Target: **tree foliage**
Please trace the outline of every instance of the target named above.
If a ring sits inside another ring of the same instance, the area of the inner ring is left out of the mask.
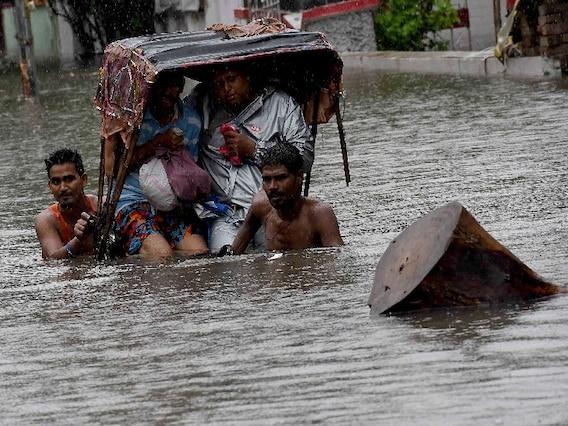
[[[428,49],[439,50],[447,49],[447,43],[436,39],[436,33],[442,29],[451,28],[458,20],[457,12],[449,0],[385,0],[382,7],[375,16],[375,29],[377,40],[377,49],[384,50],[419,51]]]
[[[145,34],[154,33],[154,0],[50,0],[49,3],[52,10],[55,14],[64,18],[70,25],[81,47],[80,59],[84,61],[90,61],[109,43],[117,39]]]

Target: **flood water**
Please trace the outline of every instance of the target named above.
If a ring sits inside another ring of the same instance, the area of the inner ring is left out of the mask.
[[[568,424],[568,295],[527,304],[416,313],[398,316],[370,315],[367,305],[375,266],[391,239],[424,214],[452,200],[460,201],[493,236],[548,281],[568,286],[568,170],[568,84],[557,81],[548,82],[391,74],[347,74],[345,120],[353,182],[345,186],[335,125],[320,127],[311,193],[334,206],[346,244],[342,249],[309,250],[273,259],[267,253],[220,259],[174,258],[166,264],[146,263],[137,258],[100,264],[90,259],[43,262],[33,228],[34,216],[51,202],[43,161],[49,152],[66,145],[76,146],[84,156],[92,193],[96,190],[99,152],[98,115],[93,104],[96,70],[41,74],[41,107],[22,102],[17,74],[0,74],[0,126],[2,137],[0,172],[0,412],[1,424],[251,424],[521,425]]]

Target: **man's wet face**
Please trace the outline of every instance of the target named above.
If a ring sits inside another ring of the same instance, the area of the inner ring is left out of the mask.
[[[216,72],[213,79],[213,87],[215,96],[219,101],[222,104],[231,111],[237,112],[244,107],[251,101],[252,93],[250,82],[245,73],[239,70],[224,69]]]
[[[84,188],[86,184],[86,175],[80,176],[77,171],[73,163],[63,163],[65,164],[53,165],[49,171],[49,180],[48,185],[56,201],[59,201],[61,208],[68,208],[73,206],[80,201],[84,194]]]
[[[274,166],[264,166],[262,169],[263,188],[268,198],[271,205],[277,210],[284,209],[292,205],[299,198],[301,193],[302,177],[301,173],[297,174],[290,173],[286,167],[282,165],[276,165]]]

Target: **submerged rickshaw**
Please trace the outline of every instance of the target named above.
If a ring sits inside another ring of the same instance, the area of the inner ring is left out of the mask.
[[[335,114],[337,122],[343,160],[346,183],[350,181],[347,152],[340,110],[340,98],[342,94],[342,61],[337,52],[322,33],[290,30],[277,20],[265,19],[241,26],[217,24],[204,31],[171,33],[136,37],[115,41],[105,48],[95,103],[101,114],[101,143],[98,194],[98,218],[95,235],[97,260],[101,260],[109,256],[109,241],[112,231],[116,206],[129,168],[132,162],[139,130],[151,87],[161,72],[180,71],[187,77],[198,82],[208,81],[215,66],[245,62],[249,68],[268,77],[269,83],[293,96],[303,109],[304,116],[315,140],[318,124],[327,123]],[[307,171],[303,194],[308,194],[311,171]]]

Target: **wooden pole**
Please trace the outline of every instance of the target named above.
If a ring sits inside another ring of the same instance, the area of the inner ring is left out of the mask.
[[[314,92],[313,103],[313,110],[311,128],[311,133],[314,143],[313,148],[313,152],[314,160],[315,162],[315,154],[317,131],[318,126],[319,106],[320,90]],[[304,197],[308,197],[311,178],[311,168],[305,172],[304,189]]]
[[[337,122],[340,144],[342,155],[346,186],[348,186],[351,180],[350,176],[349,165],[345,135],[340,109],[339,99],[338,97],[335,107],[335,111]]]
[[[24,97],[27,99],[32,99],[36,97],[36,88],[35,69],[33,57],[33,42],[30,19],[30,13],[23,0],[15,0],[15,19],[16,35],[20,48],[20,70]]]
[[[497,36],[502,25],[501,16],[501,9],[500,0],[493,0],[494,21],[495,31],[495,41],[497,40]]]
[[[116,206],[118,202],[130,167],[133,161],[135,146],[127,148],[128,145],[134,145],[134,143],[130,144],[125,143],[122,149],[122,153],[118,167],[118,171],[111,176],[108,183],[107,196],[107,200],[101,208],[101,217],[99,217],[100,225],[100,229],[96,246],[96,259],[100,261],[108,258],[109,250],[108,246],[110,233],[114,222]],[[138,137],[138,132],[134,132],[131,136],[131,141],[136,141]],[[99,166],[104,170],[106,163]],[[105,145],[109,142],[105,140]],[[112,178],[116,175],[116,179]],[[114,148],[117,149],[117,144]],[[106,149],[103,146],[103,151]]]
[[[36,89],[35,70],[33,58],[33,40],[32,36],[29,10],[26,6],[24,0],[15,0],[15,11],[16,37],[20,46],[20,68],[24,98],[34,98],[36,95]]]

